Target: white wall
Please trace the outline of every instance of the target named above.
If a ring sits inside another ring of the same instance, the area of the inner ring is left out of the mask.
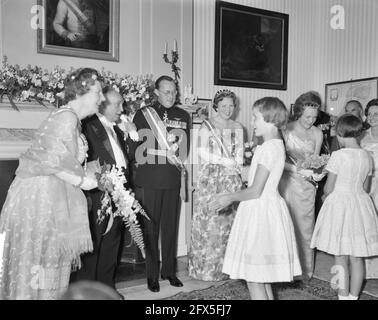
[[[317,44],[314,48],[316,58],[314,62],[315,70],[313,82],[314,89],[319,91],[324,94],[326,83],[378,76],[378,61],[377,57],[378,47],[378,39],[377,35],[378,25],[377,17],[378,13],[378,1],[374,0],[365,0],[361,1],[357,0],[324,0],[318,1],[321,5],[317,5],[319,19],[316,27],[318,31]],[[335,30],[330,28],[329,19],[329,7],[336,4],[343,5],[345,12],[345,30]]]
[[[0,37],[1,35],[0,40],[0,58],[2,61],[3,53],[3,44],[2,46],[3,41],[2,38],[3,40],[2,34],[3,36],[2,30],[2,26],[3,22],[2,13],[3,0],[0,0]]]
[[[67,69],[87,66],[99,69],[103,67],[107,70],[123,74],[137,75],[142,74],[153,74],[155,78],[163,74],[173,75],[169,65],[164,62],[162,58],[165,41],[168,41],[171,50],[174,39],[178,40],[179,62],[183,83],[191,83],[192,79],[192,19],[192,5],[191,0],[120,0],[120,61],[116,62],[96,60],[37,53],[37,31],[31,28],[30,23],[32,15],[30,11],[31,7],[36,4],[36,0],[2,0],[1,20],[3,20],[3,29],[1,35],[3,46],[3,54],[7,55],[10,63],[24,66],[28,64],[41,66],[50,69],[57,65]]]
[[[228,2],[289,14],[288,76],[287,91],[247,88],[227,87],[236,93],[240,100],[240,111],[237,118],[244,126],[249,127],[250,111],[253,102],[264,96],[277,96],[289,107],[295,100],[298,95],[309,90],[317,90],[324,97],[325,83],[374,76],[378,76],[378,60],[376,54],[378,47],[378,39],[376,35],[378,24],[376,17],[378,13],[378,0],[232,0]],[[213,98],[216,91],[225,87],[214,85],[214,65],[215,1],[201,0],[194,0],[194,87],[194,91],[202,98]],[[332,15],[330,11],[332,6],[338,4],[343,5],[345,9],[345,30],[333,30],[330,25]]]

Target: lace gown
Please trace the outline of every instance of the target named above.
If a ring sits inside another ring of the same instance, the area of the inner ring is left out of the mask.
[[[361,149],[344,148],[333,153],[325,169],[337,175],[335,186],[333,191],[326,199],[320,211],[315,227],[311,243],[311,247],[335,255],[348,255],[356,257],[368,257],[378,254],[378,219],[373,202],[363,188],[364,182],[367,176],[371,174],[372,170],[372,160],[369,154],[365,150]]]
[[[378,212],[378,140],[374,139],[375,138],[371,135],[371,131],[370,129],[366,131],[364,136],[361,141],[361,147],[368,151],[372,155],[374,164],[370,195],[374,203],[376,211]],[[365,259],[366,267],[366,279],[378,279],[378,257],[368,258]]]
[[[215,281],[227,279],[229,277],[222,273],[223,261],[225,251],[229,235],[236,211],[235,205],[232,205],[218,212],[209,210],[207,205],[213,196],[220,193],[230,193],[235,192],[241,189],[242,183],[240,175],[234,169],[230,169],[220,164],[208,163],[201,163],[198,179],[198,185],[194,195],[194,203],[191,236],[191,247],[188,255],[189,265],[189,276],[193,278],[205,281]],[[218,136],[222,136],[223,143],[233,157],[237,157],[237,150],[242,150],[243,141],[238,141],[236,133],[222,135],[221,131],[216,129]],[[222,154],[213,136],[210,136],[208,146],[209,152],[220,156]]]
[[[87,203],[83,192],[78,188],[57,178],[53,173],[64,171],[71,174],[84,176],[82,165],[86,152],[83,142],[79,135],[78,122],[66,122],[67,113],[60,110],[52,113],[48,119],[43,122],[31,147],[25,153],[20,156],[20,163],[16,173],[16,177],[10,187],[0,217],[0,233],[5,233],[5,241],[3,257],[3,275],[0,281],[0,300],[7,299],[16,300],[57,299],[67,290],[73,259],[78,253],[92,250],[92,245],[87,215]],[[70,237],[73,232],[81,238],[73,243]],[[62,235],[62,229],[67,232]]]
[[[295,237],[294,227],[286,204],[278,191],[278,185],[283,171],[285,159],[285,152],[282,140],[278,139],[272,139],[257,147],[252,162],[249,173],[248,186],[252,185],[258,164],[260,164],[267,168],[270,172],[262,193],[259,198],[240,202],[229,239],[224,260],[223,272],[230,275],[230,279],[243,279],[250,282],[266,283],[279,282],[292,282],[293,277],[301,274],[301,270]]]
[[[310,248],[311,238],[313,233],[315,222],[315,207],[316,187],[302,176],[295,172],[284,170],[280,183],[279,188],[281,194],[285,200],[289,209],[294,225],[298,248],[303,274],[307,277],[312,277],[314,266],[314,250]],[[315,142],[311,140],[303,140],[291,132],[288,131],[284,133],[286,152],[286,161],[294,164],[299,160],[304,159],[314,153],[315,149]]]

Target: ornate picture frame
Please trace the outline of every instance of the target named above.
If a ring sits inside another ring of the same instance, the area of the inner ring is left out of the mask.
[[[288,33],[289,21],[289,15],[281,13],[259,9],[227,2],[217,0],[215,14],[215,64],[214,85],[220,85],[283,90],[287,90]]]
[[[351,100],[358,100],[362,105],[364,110],[369,101],[373,99],[378,97],[378,77],[370,77],[372,78],[367,78],[345,81],[339,82],[329,83],[325,85],[325,111],[329,114],[337,117],[345,112],[344,108],[346,103]]]
[[[194,123],[201,124],[204,120],[209,118],[211,117],[212,105],[212,100],[210,99],[206,99],[198,98],[196,105],[195,103],[196,109],[196,113],[195,111],[192,115],[192,122]]]
[[[113,61],[119,61],[119,40],[120,0],[87,0],[82,7],[78,6],[76,0],[38,0],[38,5],[43,7],[43,28],[39,28],[37,34],[37,43],[38,53],[59,55]]]

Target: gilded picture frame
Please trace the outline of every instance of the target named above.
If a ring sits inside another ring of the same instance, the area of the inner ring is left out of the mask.
[[[42,28],[38,28],[37,35],[37,53],[50,54],[102,60],[119,61],[119,40],[120,0],[87,0],[79,5],[77,0],[38,0],[38,4],[43,10]]]

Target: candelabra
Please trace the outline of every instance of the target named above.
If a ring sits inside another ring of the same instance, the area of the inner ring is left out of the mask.
[[[179,58],[177,48],[177,42],[175,39],[174,43],[174,47],[172,51],[171,52],[171,57],[169,60],[168,55],[168,45],[166,41],[165,47],[165,51],[163,55],[163,61],[171,65],[171,69],[174,75],[177,91],[177,101],[178,103],[180,99],[179,86],[179,81],[180,77],[179,73],[180,69],[176,64],[177,63]]]

